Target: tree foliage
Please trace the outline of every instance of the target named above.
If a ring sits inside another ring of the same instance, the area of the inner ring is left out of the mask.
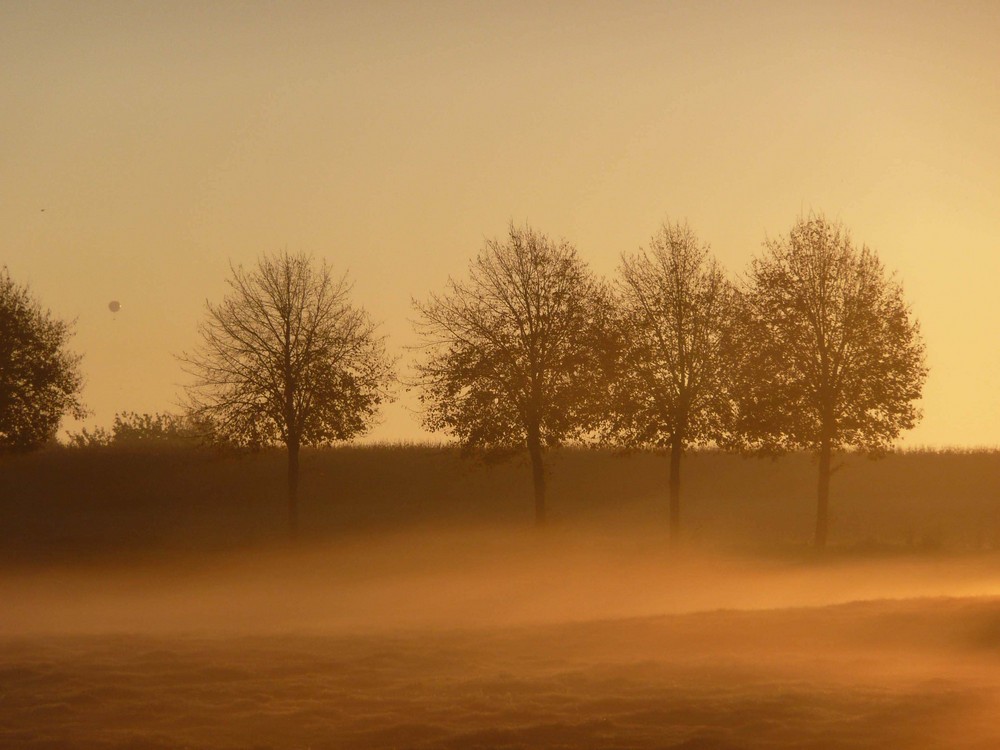
[[[450,432],[468,449],[524,450],[531,430],[537,428],[542,445],[554,448],[583,427],[593,386],[594,354],[588,343],[594,336],[594,300],[600,296],[599,287],[573,247],[564,241],[557,243],[531,229],[511,226],[506,240],[489,240],[470,266],[468,281],[449,280],[447,292],[415,305],[419,314],[418,329],[424,338],[427,355],[418,365],[425,425],[432,430]]]
[[[623,256],[612,318],[613,365],[609,381],[605,436],[613,444],[631,449],[668,449],[670,454],[669,490],[671,531],[675,537],[680,527],[680,469],[682,452],[692,445],[718,440],[723,434],[729,409],[724,342],[733,309],[733,290],[706,243],[701,243],[687,224],[667,223],[652,237],[648,249]]]
[[[218,435],[238,445],[254,447],[270,445],[320,445],[348,439],[367,430],[387,396],[392,377],[392,364],[385,353],[384,340],[365,311],[349,302],[350,287],[345,278],[334,279],[327,264],[316,265],[306,255],[283,253],[262,256],[255,268],[232,267],[228,294],[220,304],[206,303],[206,317],[199,329],[201,347],[181,358],[195,382],[188,389],[192,412],[214,425]]]
[[[67,414],[78,419],[86,415],[80,398],[83,381],[80,371],[81,357],[66,349],[73,330],[70,323],[56,319],[33,298],[28,288],[13,281],[4,267],[0,272],[0,451],[25,451],[38,448],[54,440],[62,418]]]
[[[414,304],[418,313],[417,329],[424,339],[425,356],[417,365],[425,427],[455,436],[466,452],[507,455],[527,448],[533,464],[538,520],[544,520],[544,480],[541,451],[558,445],[590,426],[596,372],[595,323],[604,293],[570,243],[554,241],[530,228],[511,225],[506,238],[489,240],[470,265],[468,278],[463,281],[449,280],[446,292]]]
[[[373,422],[393,380],[393,364],[385,354],[384,340],[365,311],[349,303],[350,286],[344,277],[334,279],[327,264],[315,264],[306,255],[283,253],[262,256],[254,269],[232,268],[228,295],[218,304],[206,303],[206,318],[199,328],[201,347],[181,359],[195,380],[188,390],[191,412],[200,422],[214,426],[214,440],[250,447],[282,444],[287,447],[289,524],[292,537],[297,534],[297,498],[299,478],[299,450],[302,445],[321,445],[348,439],[366,431]]]
[[[669,448],[676,443],[683,447],[710,442],[722,436],[728,408],[727,368],[723,343],[732,310],[733,290],[706,243],[701,243],[687,224],[664,224],[650,242],[649,248],[623,257],[619,279],[616,285],[614,325],[617,345],[608,416],[608,430],[614,443],[630,448]]]
[[[917,404],[927,372],[919,327],[903,297],[901,285],[885,271],[876,254],[866,246],[858,247],[843,226],[817,216],[799,220],[787,236],[765,242],[765,254],[753,261],[742,297],[737,375],[737,434],[744,449],[772,453],[792,449],[818,450],[826,440],[832,449],[852,446],[877,454],[887,449],[903,430],[913,428],[920,415]]]
[[[735,413],[733,443],[746,451],[775,454],[792,448],[816,451],[819,461],[815,546],[825,547],[828,533],[828,503],[832,452],[850,446],[877,456],[887,450],[902,431],[913,427],[921,414],[916,406],[927,374],[919,326],[905,302],[900,284],[887,273],[875,253],[865,246],[858,247],[843,226],[816,215],[798,220],[787,237],[765,242],[765,253],[753,261],[742,297],[734,345],[734,379]]]
[[[143,413],[125,411],[116,414],[110,430],[99,426],[91,430],[86,428],[69,435],[69,445],[76,448],[115,447],[147,447],[158,448],[166,446],[195,446],[206,442],[212,433],[211,425],[199,424],[192,415],[165,412]]]

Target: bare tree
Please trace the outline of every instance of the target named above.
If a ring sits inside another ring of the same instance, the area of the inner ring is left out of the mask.
[[[512,226],[504,240],[489,240],[470,265],[468,281],[449,280],[446,293],[431,296],[426,303],[413,302],[418,313],[417,329],[424,339],[425,356],[417,365],[426,428],[455,435],[466,453],[480,451],[492,456],[527,450],[531,462],[537,524],[543,524],[546,518],[544,453],[587,427],[597,366],[593,338],[597,306],[604,293],[570,243],[553,241],[529,227]]]
[[[723,341],[732,310],[733,290],[717,262],[711,257],[709,246],[700,242],[687,224],[666,222],[650,240],[649,249],[623,256],[614,309],[615,353],[606,426],[609,440],[625,448],[669,449],[669,518],[671,538],[676,538],[680,528],[680,474],[682,454],[687,447],[720,438],[728,408]]]
[[[220,438],[242,446],[286,445],[288,460],[288,505],[290,533],[295,537],[298,527],[299,452],[302,445],[319,445],[346,440],[367,430],[387,397],[393,367],[385,352],[384,340],[364,310],[350,304],[347,277],[333,278],[327,264],[315,264],[308,256],[285,252],[261,257],[255,268],[232,267],[228,294],[219,305],[206,302],[206,318],[200,326],[201,347],[180,357],[195,380],[188,390],[192,414],[214,426]]]
[[[764,254],[752,262],[741,300],[734,372],[737,378],[735,440],[744,450],[773,454],[790,449],[807,449],[818,453],[819,465],[815,543],[820,549],[827,543],[831,455],[836,450],[854,446],[876,456],[884,452],[903,430],[912,428],[921,414],[916,407],[927,372],[919,326],[903,298],[902,287],[884,268],[875,253],[866,246],[857,247],[845,228],[820,216],[799,219],[786,237],[766,241]]]
[[[32,296],[28,288],[13,281],[5,267],[0,270],[0,451],[25,451],[38,448],[54,440],[61,420],[67,413],[79,419],[85,417],[85,410],[80,400],[80,393],[83,383],[80,367],[81,357],[66,348],[72,333],[72,324],[53,318]]]

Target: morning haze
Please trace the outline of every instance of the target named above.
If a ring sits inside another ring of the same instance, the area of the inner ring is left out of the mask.
[[[999,4],[890,2],[0,2],[0,748],[138,749],[685,750],[977,750],[1000,747],[1000,353],[995,285],[1000,276]]]
[[[813,208],[840,220],[899,274],[925,337],[931,371],[922,402],[924,417],[905,443],[955,447],[996,444],[1000,351],[994,342],[1000,314],[989,301],[998,266],[1000,156],[993,129],[1000,116],[1000,83],[995,51],[1000,15],[993,3],[691,4],[333,4],[79,4],[42,2],[0,5],[0,89],[3,168],[0,232],[4,263],[61,317],[76,319],[91,424],[108,425],[118,410],[155,411],[174,408],[183,376],[174,355],[190,348],[205,300],[220,298],[231,261],[251,265],[261,253],[282,249],[313,254],[352,274],[356,300],[384,325],[393,352],[413,343],[411,303],[460,273],[486,237],[502,236],[511,218],[570,241],[599,274],[612,275],[621,253],[642,246],[665,217],[687,220],[731,274],[742,273],[764,241]],[[376,439],[425,439],[405,393],[371,434]],[[108,314],[111,299],[123,302],[120,314]]]

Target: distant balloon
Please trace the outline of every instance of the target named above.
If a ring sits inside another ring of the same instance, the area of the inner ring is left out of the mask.
[[[117,313],[121,308],[120,304],[116,299],[115,301],[111,301],[108,305],[109,310],[113,313]]]

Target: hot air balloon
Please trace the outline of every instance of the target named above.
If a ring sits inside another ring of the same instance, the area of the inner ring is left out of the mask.
[[[114,300],[109,302],[108,306],[109,310],[113,313],[117,313],[121,308],[120,301]]]

